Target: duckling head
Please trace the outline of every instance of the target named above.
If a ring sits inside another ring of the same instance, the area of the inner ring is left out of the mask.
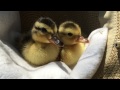
[[[86,42],[86,40],[84,40],[84,36],[83,38],[81,34],[81,29],[79,25],[71,21],[67,21],[63,23],[59,26],[58,33],[58,35],[60,39],[64,44],[65,45],[72,45],[82,42]]]
[[[56,37],[57,31],[57,27],[55,23],[52,19],[47,17],[45,18],[46,17],[42,17],[38,19],[33,26],[32,31],[32,38],[35,42],[46,43],[46,44],[49,43],[53,43],[57,45],[59,45],[61,43],[59,39]]]

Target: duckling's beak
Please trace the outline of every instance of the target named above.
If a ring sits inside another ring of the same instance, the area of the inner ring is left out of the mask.
[[[85,43],[89,43],[89,40],[84,38],[83,36],[79,36],[77,40],[77,42]]]
[[[52,38],[48,40],[50,41],[50,42],[60,47],[64,47],[64,46],[63,42],[60,41],[57,36],[52,36]]]

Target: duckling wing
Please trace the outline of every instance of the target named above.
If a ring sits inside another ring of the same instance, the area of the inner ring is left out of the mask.
[[[29,30],[29,32],[22,34],[20,41],[20,42],[24,44],[25,43],[31,40],[32,38],[31,32]]]
[[[32,40],[32,36],[30,31],[29,31],[26,33],[20,34],[22,35],[18,38],[17,43],[17,47],[19,51],[26,43],[27,43]]]

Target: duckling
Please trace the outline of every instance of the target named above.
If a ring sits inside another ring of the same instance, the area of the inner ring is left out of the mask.
[[[31,30],[32,31],[29,31],[25,36],[24,34],[21,40],[20,39],[22,48],[21,51],[21,53],[24,59],[30,63],[32,65],[36,66],[40,66],[56,60],[59,54],[60,49],[59,47],[59,43],[61,43],[57,37],[56,36],[57,31],[57,27],[54,21],[51,19],[47,17],[48,18],[42,17],[38,19],[34,24]]]
[[[62,61],[72,69],[74,68],[74,67],[77,63],[80,57],[83,53],[85,50],[85,43],[89,43],[87,42],[89,41],[82,36],[81,35],[81,30],[80,26],[76,23],[71,21],[67,21],[61,24],[60,25],[58,31],[58,35],[61,41],[63,42],[64,46],[62,49],[60,54],[61,54],[60,56]]]

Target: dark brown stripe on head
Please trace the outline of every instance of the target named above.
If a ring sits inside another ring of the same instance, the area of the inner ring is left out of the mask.
[[[43,23],[49,26],[50,27],[52,28],[50,29],[55,29],[55,22],[51,19],[47,17],[47,18],[42,17],[38,19],[38,23],[39,22]]]
[[[76,29],[77,28],[75,24],[73,22],[69,22],[67,23],[66,23],[62,26],[65,28],[72,28]]]

